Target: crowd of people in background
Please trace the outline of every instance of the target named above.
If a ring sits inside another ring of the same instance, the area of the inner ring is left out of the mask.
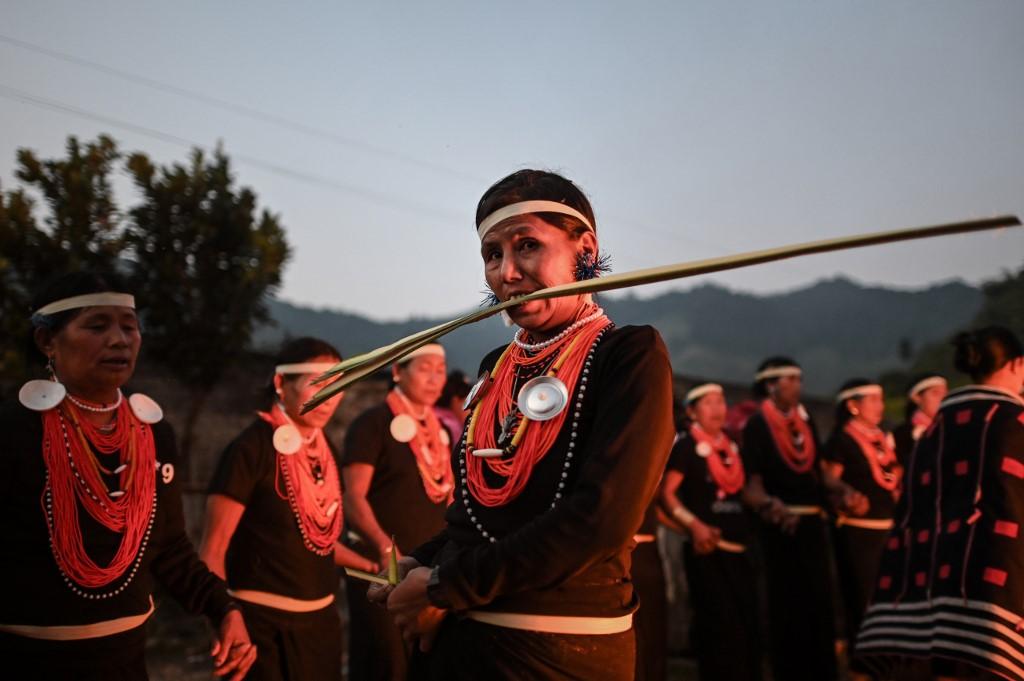
[[[263,407],[223,451],[209,486],[204,534],[198,551],[185,534],[173,434],[153,399],[121,392],[134,370],[142,335],[132,296],[114,277],[78,273],[42,289],[33,310],[33,352],[48,366],[48,380],[30,381],[0,413],[5,442],[0,462],[3,584],[0,600],[0,649],[6,664],[35,678],[146,679],[144,650],[155,585],[213,624],[215,673],[235,679],[340,679],[346,651],[350,681],[425,679],[665,679],[668,623],[658,533],[679,532],[692,615],[691,644],[703,680],[838,680],[842,647],[853,679],[1024,679],[1024,556],[1019,539],[1024,516],[1024,355],[1020,340],[1002,326],[957,335],[953,368],[970,381],[952,392],[943,374],[918,375],[907,387],[905,421],[888,430],[885,395],[879,382],[854,377],[837,389],[832,429],[824,438],[802,401],[803,369],[792,357],[770,356],[753,373],[754,405],[729,405],[721,384],[689,384],[673,415],[673,380],[667,349],[652,327],[617,327],[589,294],[535,301],[509,310],[518,329],[512,342],[483,356],[476,385],[448,367],[443,346],[426,344],[392,366],[386,399],[356,416],[339,444],[324,433],[343,395],[306,410],[319,376],[342,360],[341,352],[320,338],[286,341],[275,361]],[[519,171],[494,184],[477,205],[477,228],[488,286],[499,300],[597,275],[601,260],[593,209],[574,183],[551,172]],[[335,600],[345,573],[346,628]],[[390,584],[369,583],[362,573],[391,573]]]

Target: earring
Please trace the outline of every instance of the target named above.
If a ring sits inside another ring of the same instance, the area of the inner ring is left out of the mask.
[[[47,370],[50,375],[50,380],[31,380],[24,384],[19,391],[19,400],[23,406],[34,411],[41,412],[47,411],[56,407],[63,401],[67,393],[66,388],[58,380],[55,371],[54,357],[50,356],[47,362]]]
[[[605,254],[600,254],[596,255],[588,251],[584,251],[577,255],[576,264],[574,275],[576,281],[584,281],[597,278],[611,271],[611,260],[609,256]]]
[[[850,413],[854,416],[858,416],[860,412],[858,411],[860,410],[854,407],[850,407]]]

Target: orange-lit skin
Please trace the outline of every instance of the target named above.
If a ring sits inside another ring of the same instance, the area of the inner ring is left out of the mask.
[[[315,430],[325,427],[333,415],[343,396],[343,392],[333,396],[313,409],[303,414],[302,407],[321,387],[311,383],[317,374],[289,375],[275,374],[274,385],[285,411],[302,434],[307,436]],[[312,363],[336,363],[340,359],[329,355],[322,355],[305,361]]]
[[[575,240],[564,230],[550,224],[536,216],[527,214],[510,218],[489,231],[480,245],[487,284],[500,300],[504,301],[519,295],[524,295],[541,289],[574,281],[577,257],[584,252],[598,253],[598,243],[593,231],[587,231]],[[535,301],[511,308],[508,312],[513,321],[532,335],[538,342],[555,335],[572,322],[589,296],[569,296],[552,299]]]
[[[447,368],[445,358],[439,355],[421,355],[401,365],[394,365],[392,369],[392,376],[399,388],[408,400],[414,404],[425,408],[433,406],[440,397],[447,379]]]
[[[141,345],[141,334],[135,310],[120,306],[97,306],[84,308],[55,334],[44,328],[35,329],[34,337],[37,345],[46,356],[53,359],[56,376],[72,395],[97,403],[110,404],[116,400],[118,391],[132,376]],[[100,414],[106,420],[110,420],[111,414]]]

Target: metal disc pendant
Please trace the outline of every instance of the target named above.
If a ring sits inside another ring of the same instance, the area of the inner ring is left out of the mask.
[[[390,424],[390,433],[395,440],[401,443],[409,443],[415,436],[418,428],[414,419],[406,414],[399,414],[393,418]]]
[[[485,388],[489,382],[490,378],[490,372],[485,370],[480,375],[477,382],[473,385],[466,397],[463,404],[463,410],[468,411],[472,409],[483,396],[485,392]]]
[[[276,428],[273,435],[273,442],[275,450],[285,455],[291,455],[299,451],[302,445],[302,438],[297,428],[291,424],[286,424]]]
[[[18,397],[21,404],[27,408],[40,413],[52,409],[61,403],[66,397],[66,389],[60,382],[45,380],[31,380],[24,384],[19,391]]]
[[[163,417],[163,413],[162,409],[156,401],[144,394],[140,393],[133,393],[128,399],[131,408],[136,417],[142,422],[148,424],[153,424],[161,421]]]
[[[472,455],[481,458],[496,458],[501,456],[505,453],[503,449],[491,448],[486,448],[482,449],[472,449]]]
[[[567,406],[569,397],[567,387],[560,379],[548,376],[542,376],[533,379],[524,384],[520,390],[517,402],[520,412],[533,421],[546,421],[557,417]]]

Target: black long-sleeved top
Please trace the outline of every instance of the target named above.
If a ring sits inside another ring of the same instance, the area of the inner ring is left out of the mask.
[[[814,464],[806,472],[800,473],[793,470],[783,458],[774,440],[770,429],[762,413],[759,409],[749,419],[743,430],[743,444],[741,452],[748,478],[755,474],[761,475],[765,490],[770,494],[778,497],[787,505],[821,505],[824,501],[824,492],[821,484],[818,462],[822,449],[814,422],[808,416],[807,421],[814,439],[816,455]]]
[[[870,464],[866,458],[868,454],[862,451],[860,444],[840,427],[832,435],[824,447],[822,458],[843,465],[843,471],[840,479],[868,498],[870,508],[864,517],[868,519],[892,519],[896,505],[896,498],[892,492],[883,488],[875,481]],[[888,472],[893,472],[899,462],[895,462],[883,468]],[[877,452],[871,452],[870,456],[877,456]]]
[[[478,609],[535,614],[613,617],[631,613],[636,604],[630,577],[630,557],[634,539],[664,469],[673,438],[671,366],[664,343],[653,328],[644,326],[608,330],[596,347],[579,416],[574,459],[565,467],[579,385],[570,397],[568,417],[554,444],[534,469],[522,494],[504,506],[487,508],[462,493],[468,487],[459,463],[460,446],[456,446],[452,460],[458,486],[454,503],[447,509],[447,529],[411,554],[423,565],[437,565],[441,590],[454,610]],[[503,347],[487,356],[481,366],[491,370]],[[477,529],[467,510],[467,505],[484,530]],[[497,542],[484,537],[483,530]]]
[[[14,402],[0,405],[0,430],[5,436],[0,448],[0,559],[5,578],[0,583],[0,623],[14,625],[37,625],[46,626],[86,624],[146,613],[156,580],[192,614],[205,614],[217,622],[230,602],[225,583],[211,573],[200,560],[185,530],[179,482],[173,475],[177,449],[171,427],[163,422],[152,425],[158,464],[156,479],[157,498],[152,532],[136,575],[121,593],[110,598],[88,599],[74,593],[63,579],[49,545],[46,521],[41,502],[46,472],[42,451],[42,416]],[[52,646],[74,651],[92,659],[104,658],[113,662],[137,651],[130,648],[144,642],[144,626],[127,634],[91,639],[88,646],[77,640],[72,647],[56,641]],[[80,508],[79,521],[86,551],[98,565],[107,565],[120,544],[121,535],[106,529]],[[87,593],[107,593],[121,585],[132,568],[122,577],[99,590],[80,589]],[[98,457],[108,470],[117,466],[118,453]],[[113,478],[106,480],[113,489]]]

